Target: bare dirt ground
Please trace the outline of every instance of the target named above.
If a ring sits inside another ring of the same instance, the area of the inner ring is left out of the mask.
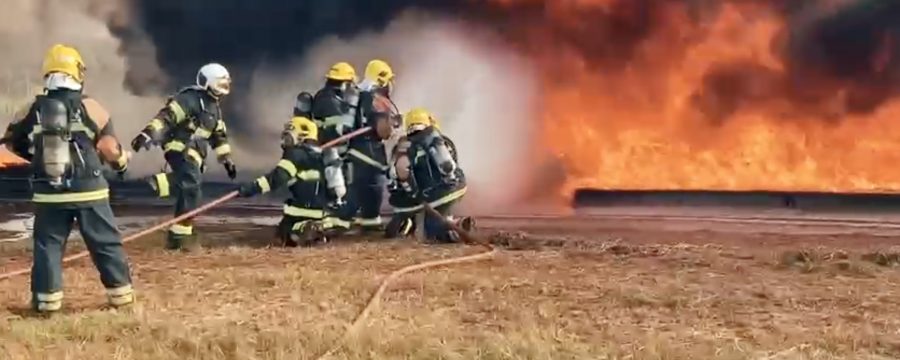
[[[346,359],[900,359],[900,244],[895,230],[831,227],[592,219],[509,219],[484,219],[478,234],[504,249],[495,259],[407,275],[392,286],[360,332],[345,343],[332,358]],[[412,239],[389,242],[360,237],[311,249],[268,248],[271,227],[231,223],[201,225],[203,248],[181,254],[162,251],[160,234],[128,244],[140,305],[131,313],[103,310],[102,288],[88,259],[73,262],[66,268],[66,314],[49,320],[32,318],[27,311],[28,276],[0,283],[0,359],[309,359],[333,346],[383,277],[405,265],[480,251],[471,247],[422,245]],[[0,243],[0,273],[28,265],[30,260],[24,245]],[[81,248],[74,243],[69,253]]]

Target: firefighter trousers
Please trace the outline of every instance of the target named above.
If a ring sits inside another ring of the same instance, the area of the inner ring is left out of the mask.
[[[456,221],[450,216],[454,203],[450,202],[436,207],[435,210],[442,215],[439,217],[429,212],[425,212],[424,219],[424,226],[425,238],[430,241],[446,243],[458,241],[459,237],[447,224],[448,221]],[[385,238],[394,238],[412,235],[416,229],[416,215],[422,212],[423,207],[420,204],[415,211],[395,211],[385,228]]]
[[[339,212],[340,218],[346,221],[351,221],[365,229],[375,229],[380,230],[383,224],[380,214],[384,196],[385,182],[384,170],[386,166],[380,164],[371,157],[352,150],[346,159],[348,176],[350,180],[346,202]]]
[[[455,201],[438,206],[434,208],[441,216],[439,217],[430,212],[426,212],[424,218],[424,226],[425,238],[430,241],[446,243],[459,241],[459,235],[447,225],[447,222],[454,221],[451,216],[453,206],[455,205]]]
[[[35,310],[43,312],[57,311],[61,308],[63,296],[62,260],[69,235],[76,221],[80,232],[107,293],[110,305],[119,306],[130,304],[134,300],[128,261],[122,245],[120,233],[116,227],[114,215],[107,200],[96,203],[70,206],[64,205],[38,204],[35,210],[33,264],[31,276],[32,304]]]
[[[199,207],[199,203],[202,195],[201,191],[202,175],[201,165],[181,152],[171,151],[165,154],[165,158],[171,170],[169,173],[162,173],[155,175],[151,182],[159,197],[175,196],[175,217],[189,212]],[[171,249],[177,249],[181,248],[185,240],[193,236],[193,220],[189,219],[171,226],[168,233],[166,248]]]
[[[325,231],[324,225],[325,211],[319,206],[312,202],[295,201],[292,199],[287,201],[284,207],[283,216],[277,228],[277,234],[283,245],[294,247],[300,245],[306,246],[311,245],[316,242],[325,242],[324,230]]]
[[[294,247],[299,246],[309,246],[315,243],[324,241],[324,230],[321,226],[322,218],[305,217],[299,216],[284,215],[277,228],[278,236],[284,246]]]
[[[387,202],[393,207],[393,215],[385,227],[385,238],[389,239],[408,236],[413,234],[416,229],[416,215],[423,209],[423,205],[413,196],[400,190],[391,192]]]

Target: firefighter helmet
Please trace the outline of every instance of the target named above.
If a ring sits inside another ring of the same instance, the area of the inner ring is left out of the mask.
[[[315,123],[306,117],[298,116],[292,118],[286,125],[282,135],[283,141],[283,146],[287,147],[299,145],[301,143],[305,140],[318,141],[318,129]]]
[[[376,59],[369,62],[366,68],[365,73],[366,79],[371,81],[377,85],[382,87],[386,87],[391,84],[395,75],[390,65],[386,62],[380,59]]]
[[[424,108],[416,108],[409,111],[404,117],[404,124],[407,131],[408,132],[422,129],[433,125],[433,115]]]
[[[351,81],[355,82],[357,79],[355,69],[349,63],[343,62],[338,62],[332,66],[326,74],[326,79],[332,80],[343,81]]]
[[[216,63],[210,63],[201,67],[198,72],[196,80],[196,84],[200,87],[205,89],[216,96],[221,96],[228,95],[230,92],[232,80],[228,71],[223,65]]]
[[[61,44],[55,44],[47,52],[44,58],[42,69],[43,77],[53,73],[61,73],[69,76],[80,84],[84,82],[85,72],[86,68],[83,60],[78,50],[73,47]]]

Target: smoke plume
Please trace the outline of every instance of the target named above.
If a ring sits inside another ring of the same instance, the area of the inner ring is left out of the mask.
[[[33,83],[43,49],[55,42],[71,42],[84,50],[89,69],[88,90],[113,111],[119,136],[127,141],[153,115],[167,94],[192,83],[197,69],[211,60],[228,66],[236,80],[233,95],[226,99],[226,118],[236,145],[238,161],[245,179],[267,169],[278,155],[277,134],[288,117],[294,95],[301,90],[315,91],[321,84],[323,72],[334,61],[350,61],[360,74],[368,59],[381,58],[393,64],[398,74],[397,100],[403,111],[418,105],[431,108],[460,146],[462,161],[477,193],[496,194],[496,200],[509,200],[519,193],[533,166],[558,169],[532,160],[554,150],[534,151],[542,145],[534,135],[546,118],[541,99],[560,84],[581,82],[586,73],[611,82],[662,76],[691,47],[701,42],[726,5],[741,4],[743,20],[751,24],[759,9],[776,12],[786,26],[768,46],[786,67],[777,71],[758,62],[722,60],[705,70],[689,104],[713,124],[726,123],[739,109],[778,100],[791,103],[774,115],[785,118],[813,114],[839,122],[847,114],[872,112],[897,94],[900,4],[892,1],[864,0],[728,0],[597,0],[572,2],[549,0],[394,0],[386,1],[348,0],[281,1],[277,0],[223,0],[212,2],[189,0],[10,0],[0,19],[0,48],[7,56],[0,60],[8,93],[24,92]],[[138,157],[134,177],[157,170],[162,161],[158,150]],[[638,96],[649,105],[667,95],[651,85],[638,94],[622,93],[621,99]],[[222,176],[219,168],[212,165],[212,177]],[[634,69],[650,69],[647,74],[633,74]],[[578,121],[596,122],[604,120],[587,118]],[[631,99],[619,105],[633,106]]]
[[[432,111],[440,121],[442,130],[454,139],[460,152],[460,163],[467,173],[472,190],[480,195],[479,210],[488,210],[490,205],[502,206],[516,199],[529,169],[528,155],[535,123],[527,120],[534,116],[535,79],[526,61],[485,38],[467,30],[463,24],[411,11],[399,16],[385,29],[375,32],[367,32],[345,39],[335,36],[323,38],[306,51],[307,55],[285,63],[261,64],[249,76],[251,85],[247,90],[246,111],[254,116],[245,120],[244,126],[252,126],[254,136],[238,138],[238,163],[251,165],[255,159],[267,159],[267,166],[274,164],[280,150],[275,140],[290,115],[293,99],[300,90],[314,91],[323,85],[325,71],[336,61],[349,61],[360,73],[370,59],[379,58],[389,61],[397,74],[395,101],[402,111],[422,106]]]
[[[396,100],[402,111],[418,106],[428,107],[440,118],[443,130],[456,140],[474,192],[483,194],[483,204],[500,204],[516,197],[518,180],[524,177],[527,149],[533,123],[526,121],[535,111],[532,105],[533,77],[526,62],[500,44],[470,29],[468,24],[421,10],[438,9],[449,1],[306,1],[302,2],[229,0],[213,2],[158,0],[80,1],[49,0],[41,2],[17,0],[3,31],[6,40],[1,49],[20,55],[6,58],[16,62],[0,64],[16,73],[28,74],[34,86],[43,50],[54,42],[69,42],[82,50],[89,68],[86,90],[111,108],[120,138],[127,142],[159,108],[166,95],[193,82],[197,69],[206,62],[220,62],[230,69],[235,80],[234,92],[225,101],[225,119],[229,126],[242,179],[249,179],[273,167],[280,153],[276,138],[289,117],[294,96],[301,90],[314,92],[322,85],[324,72],[336,61],[349,61],[356,67],[360,77],[367,62],[378,57],[391,63],[398,74]],[[144,176],[159,170],[163,163],[158,149],[136,156],[130,177]],[[208,179],[222,179],[222,170],[210,163]],[[489,143],[491,151],[481,151]]]
[[[709,23],[718,18],[725,5],[743,5],[745,20],[751,22],[763,12],[773,10],[782,17],[785,25],[777,39],[770,44],[772,52],[787,65],[787,72],[760,74],[760,68],[754,63],[723,61],[708,71],[705,87],[697,93],[698,107],[713,120],[722,121],[739,105],[749,105],[777,98],[789,98],[797,107],[797,112],[806,115],[810,112],[827,113],[835,108],[834,99],[841,92],[846,92],[837,105],[847,113],[869,113],[897,94],[900,65],[897,55],[900,44],[900,2],[872,0],[737,0],[721,1],[699,0],[599,0],[574,2],[552,1],[497,0],[486,5],[482,2],[472,3],[471,19],[492,25],[520,50],[538,57],[562,58],[577,57],[597,73],[614,73],[650,62],[665,63],[669,58],[651,59],[642,47],[652,41],[658,52],[674,59],[708,35]],[[566,82],[566,76],[560,76],[555,81]],[[659,42],[660,38],[667,38],[666,44]],[[734,41],[743,41],[736,35]]]
[[[3,97],[8,105],[5,116],[10,116],[13,109],[23,106],[42,90],[40,68],[43,54],[54,43],[64,43],[73,45],[80,49],[87,65],[87,78],[85,86],[85,93],[98,99],[111,113],[116,133],[124,143],[139,131],[160,105],[162,98],[154,95],[140,96],[134,95],[123,86],[126,74],[153,71],[153,66],[141,67],[119,53],[124,43],[111,33],[107,25],[108,21],[117,21],[125,16],[123,3],[118,0],[105,1],[101,0],[9,0],[4,2],[4,10],[0,15],[0,50],[4,55],[0,59],[0,81],[5,87]],[[158,160],[148,154],[140,154],[135,159],[133,169],[135,173],[144,173],[158,169]],[[125,46],[135,49],[141,47],[152,56],[153,48],[149,43],[130,43]],[[163,78],[165,74],[157,69],[153,76]],[[3,119],[1,126],[5,126],[8,119]]]

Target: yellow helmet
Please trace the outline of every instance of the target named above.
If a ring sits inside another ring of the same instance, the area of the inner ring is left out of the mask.
[[[342,81],[356,81],[357,79],[355,69],[348,63],[344,62],[340,62],[333,65],[329,70],[326,75],[326,79]]]
[[[290,122],[287,125],[285,131],[289,132],[298,140],[309,140],[318,141],[318,129],[315,123],[306,117],[298,116],[292,118]]]
[[[432,114],[423,108],[416,108],[409,111],[404,117],[404,125],[407,130],[408,131],[414,127],[418,126],[421,127],[426,127],[434,125],[434,118]]]
[[[42,69],[43,76],[56,72],[65,74],[70,76],[79,83],[83,83],[86,68],[83,60],[79,52],[73,47],[61,44],[55,44],[47,52],[44,58]]]
[[[388,63],[380,59],[376,59],[369,62],[365,71],[365,77],[380,86],[384,87],[391,83],[395,75],[392,69]]]
[[[441,131],[438,119],[436,117],[432,116],[432,122],[431,124],[436,130]]]

